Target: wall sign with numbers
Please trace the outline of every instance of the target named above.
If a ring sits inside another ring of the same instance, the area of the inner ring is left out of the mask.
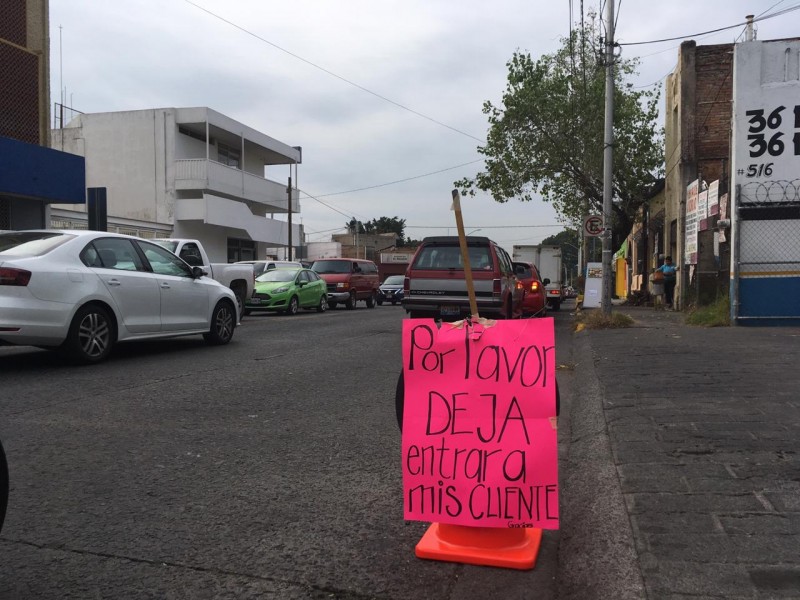
[[[745,110],[748,124],[748,134],[749,158],[758,160],[747,165],[744,175],[748,178],[773,176],[774,164],[771,159],[781,156],[787,152],[795,156],[800,156],[800,105],[796,105],[789,109],[782,104],[770,110],[768,116],[764,108]],[[783,128],[784,120],[788,117],[795,131],[789,132],[792,136],[789,141]]]
[[[797,233],[800,222],[800,70],[800,40],[746,41],[734,46],[733,87],[732,186],[730,190],[731,319],[773,319],[772,323],[800,319],[800,307],[796,295],[786,291],[800,289],[800,245]]]
[[[752,42],[736,45],[734,53],[734,71],[733,104],[734,112],[732,158],[733,192],[740,186],[740,204],[782,202],[786,200],[785,194],[786,184],[800,178],[800,86],[797,63],[800,43],[794,41]]]

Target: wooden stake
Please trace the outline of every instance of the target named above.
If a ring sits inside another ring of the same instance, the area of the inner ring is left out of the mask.
[[[455,188],[452,192],[453,207],[452,208],[455,212],[460,247],[465,276],[470,307],[473,319],[479,318],[471,267],[462,216],[460,201],[460,194]]]

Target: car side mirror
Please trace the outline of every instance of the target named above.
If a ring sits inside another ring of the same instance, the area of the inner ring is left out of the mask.
[[[544,278],[542,281],[543,285],[547,285],[550,284],[551,280],[548,278]]]
[[[198,266],[194,266],[191,268],[192,276],[193,278],[198,279],[203,276],[208,274],[207,273],[202,267]]]

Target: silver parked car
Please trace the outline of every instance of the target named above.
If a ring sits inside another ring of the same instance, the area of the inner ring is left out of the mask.
[[[234,292],[205,275],[201,268],[190,266],[163,247],[133,236],[94,231],[32,230],[0,233],[0,345],[30,345],[60,350],[70,358],[83,363],[95,363],[107,358],[116,342],[201,334],[209,344],[220,345],[229,343],[239,319]]]

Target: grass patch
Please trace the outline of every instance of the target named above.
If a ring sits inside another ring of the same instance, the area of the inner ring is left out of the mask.
[[[582,310],[579,314],[576,330],[580,331],[585,328],[592,329],[607,329],[626,328],[631,326],[634,322],[630,316],[616,311],[612,311],[610,316],[604,315],[601,309],[596,309],[588,312]]]
[[[710,305],[696,308],[689,313],[686,318],[686,324],[705,327],[719,327],[730,326],[730,306],[728,297],[723,297]]]

